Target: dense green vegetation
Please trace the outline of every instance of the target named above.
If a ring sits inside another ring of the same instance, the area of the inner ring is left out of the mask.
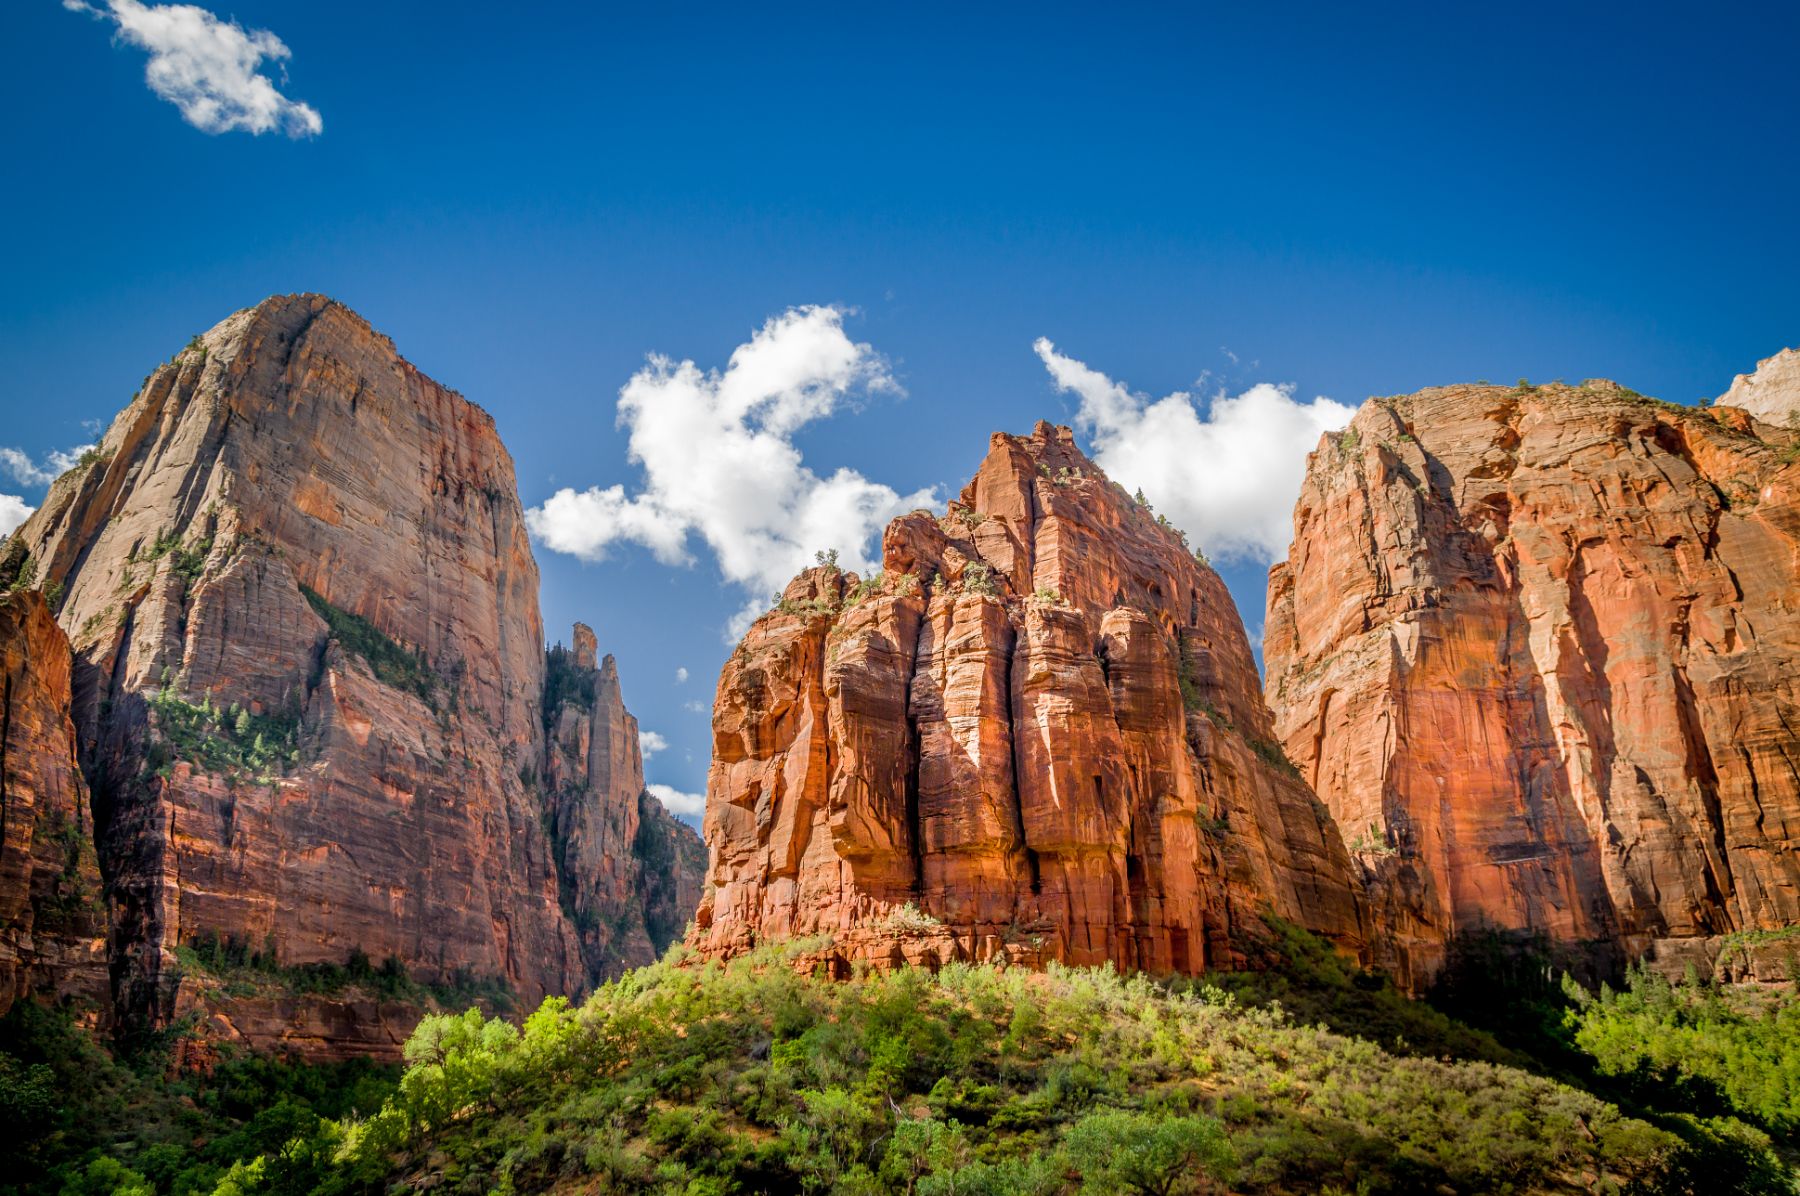
[[[376,1191],[397,1184],[446,1192],[533,1191],[564,1185],[585,1191],[948,1193],[1610,1190],[1648,1192],[1788,1190],[1765,1136],[1732,1118],[1634,1116],[1588,1093],[1495,1060],[1516,1058],[1507,1047],[1338,963],[1293,931],[1294,956],[1275,971],[1168,984],[1096,970],[1054,968],[1046,974],[964,965],[831,982],[797,975],[775,949],[729,966],[680,966],[674,958],[607,985],[580,1008],[552,1000],[520,1026],[474,1013],[426,1019],[407,1048],[410,1066],[393,1098],[373,1118],[319,1124],[310,1138],[236,1169],[228,1191]],[[1324,1021],[1367,1022],[1382,1041],[1346,1036],[1285,1010],[1287,999]]]
[[[0,1158],[0,1192],[70,1196],[142,1196],[212,1192],[236,1160],[280,1152],[288,1141],[316,1136],[321,1120],[374,1113],[393,1090],[399,1069],[361,1061],[319,1068],[248,1056],[225,1059],[209,1075],[165,1079],[171,1041],[167,1034],[128,1061],[116,1059],[60,1012],[23,1001],[0,1020]]]
[[[269,784],[277,775],[290,771],[299,761],[300,716],[297,700],[292,708],[275,714],[255,714],[235,704],[220,708],[209,695],[196,702],[184,698],[175,690],[171,673],[166,669],[162,689],[146,694],[161,739],[151,745],[146,755],[145,773],[167,778],[176,759],[189,761],[201,772]]]
[[[1757,1124],[1790,1144],[1800,1144],[1800,1005],[1787,993],[1760,986],[1673,985],[1657,975],[1634,969],[1625,990],[1616,992],[1604,986],[1597,997],[1575,989],[1575,1010],[1568,1019],[1575,1046],[1592,1059],[1599,1074],[1624,1078],[1635,1093],[1673,1100],[1686,1107],[1730,1113]]]
[[[1609,1191],[1623,1193],[1793,1192],[1793,1177],[1778,1153],[1796,1147],[1800,1007],[1784,989],[1675,985],[1635,971],[1624,989],[1589,992],[1551,975],[1525,951],[1495,975],[1489,1005],[1514,1011],[1489,1033],[1402,994],[1297,928],[1275,924],[1256,970],[1174,982],[1059,967],[1042,974],[972,964],[830,981],[796,972],[791,961],[817,942],[770,948],[727,966],[694,964],[679,953],[605,986],[580,1007],[552,999],[521,1024],[477,1012],[427,1017],[407,1046],[408,1069],[391,1090],[368,1078],[356,1093],[319,1097],[314,1073],[241,1059],[205,1082],[155,1086],[103,1059],[70,1091],[9,1042],[0,1062],[0,1112],[42,1127],[48,1107],[76,1130],[35,1149],[32,1192],[220,1193],[529,1192],[1026,1194]],[[193,952],[215,975],[267,966],[226,944]],[[144,1128],[121,1132],[117,1110],[137,1102]],[[97,1102],[115,1113],[90,1119],[72,1111]],[[1451,985],[1439,999],[1475,1007]]]
[[[313,609],[328,626],[330,635],[347,651],[360,656],[369,666],[377,680],[394,689],[414,693],[429,706],[436,710],[436,691],[439,679],[421,652],[402,646],[367,619],[336,606],[308,587],[302,586],[302,592]]]

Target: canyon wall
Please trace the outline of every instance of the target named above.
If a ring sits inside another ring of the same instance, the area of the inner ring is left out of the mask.
[[[219,1036],[312,1051],[394,1050],[411,1026],[406,1010],[302,998],[235,999],[182,952],[279,970],[372,961],[418,985],[508,991],[526,1008],[548,993],[576,993],[615,965],[608,943],[583,935],[583,912],[624,875],[616,836],[590,848],[589,826],[626,825],[625,856],[636,828],[642,775],[593,784],[590,759],[552,811],[538,779],[565,760],[551,746],[543,710],[546,667],[537,582],[509,458],[487,413],[418,372],[358,316],[323,296],[282,296],[231,316],[153,372],[92,453],[62,479],[5,549],[51,595],[74,652],[72,718],[92,790],[96,837],[111,899],[114,990],[120,1015],[154,1024],[197,1008]],[[615,687],[595,720],[629,726]],[[572,852],[583,870],[566,874],[558,864]]]
[[[550,649],[545,704],[548,750],[543,778],[559,867],[566,888],[564,903],[577,928],[590,985],[627,969],[653,962],[681,933],[698,902],[705,857],[698,835],[667,812],[645,787],[637,720],[625,709],[616,665],[610,654],[596,665],[597,641],[590,627],[575,625],[572,649]]]
[[[1336,818],[1367,880],[1375,957],[1415,989],[1432,979],[1459,931],[1530,930],[1608,963],[1627,957],[1706,955],[1726,934],[1800,922],[1800,707],[1795,668],[1800,663],[1799,434],[1730,407],[1690,408],[1652,401],[1608,382],[1576,386],[1456,386],[1367,402],[1344,433],[1327,437],[1310,457],[1288,560],[1272,569],[1266,625],[1267,692],[1280,742]],[[1732,393],[1757,393],[1766,412],[1779,405],[1779,380],[1740,381]]]
[[[109,1013],[105,904],[94,846],[87,787],[76,760],[74,728],[70,720],[71,659],[66,637],[53,619],[42,594],[32,590],[6,591],[18,578],[0,575],[0,1015],[27,993],[75,999],[102,1014]]]
[[[819,959],[833,967],[1000,957],[1030,963],[1054,960],[1188,973],[1244,964],[1265,911],[1306,925],[1359,952],[1364,935],[1350,860],[1328,815],[1281,755],[1239,616],[1221,580],[1178,537],[1080,453],[1069,430],[1042,424],[1027,438],[996,434],[978,474],[942,519],[916,511],[885,530],[882,572],[861,580],[826,561],[800,575],[739,644],[718,681],[706,822],[710,873],[689,945],[708,955],[731,956],[766,940],[817,937]]]

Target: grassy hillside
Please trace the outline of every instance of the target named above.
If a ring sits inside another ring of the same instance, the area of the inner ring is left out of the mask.
[[[408,1046],[409,1067],[377,1112],[367,1100],[325,1115],[290,1098],[284,1140],[262,1124],[226,1169],[218,1136],[195,1147],[206,1157],[186,1188],[166,1150],[154,1176],[129,1143],[89,1181],[94,1151],[64,1166],[76,1192],[365,1193],[385,1192],[810,1192],[940,1194],[1283,1192],[1785,1192],[1793,1186],[1775,1150],[1792,1141],[1796,1005],[1766,990],[1745,1008],[1737,996],[1637,979],[1626,993],[1582,994],[1543,1021],[1547,1059],[1582,1061],[1563,1083],[1534,1055],[1398,994],[1383,980],[1348,968],[1306,935],[1284,929],[1269,971],[1178,983],[1119,977],[1109,970],[1054,969],[1044,974],[967,965],[833,981],[798,975],[777,948],[725,967],[684,965],[678,955],[609,984],[578,1008],[554,999],[520,1025],[474,1012],[427,1019]]]

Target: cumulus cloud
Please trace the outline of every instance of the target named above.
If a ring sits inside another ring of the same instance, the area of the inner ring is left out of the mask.
[[[1078,424],[1091,439],[1096,461],[1110,476],[1129,488],[1141,488],[1150,502],[1212,556],[1268,562],[1284,556],[1291,536],[1293,506],[1303,479],[1306,457],[1323,433],[1344,427],[1355,409],[1324,397],[1298,402],[1292,387],[1260,383],[1233,397],[1221,391],[1203,405],[1187,392],[1176,392],[1156,401],[1137,393],[1081,362],[1058,352],[1050,340],[1040,337],[1033,346],[1059,389],[1079,397]]]
[[[83,455],[95,448],[95,444],[82,444],[67,450],[51,450],[40,463],[35,461],[25,452],[15,447],[0,446],[0,473],[5,473],[23,486],[47,486],[59,476],[79,463]]]
[[[640,752],[643,759],[647,761],[656,754],[668,748],[669,744],[666,738],[657,732],[648,730],[640,730],[639,735]]]
[[[654,796],[673,814],[694,817],[703,815],[705,808],[705,793],[686,793],[664,784],[650,784],[645,787]]]
[[[685,667],[678,667],[676,671],[676,680],[678,684],[685,684],[689,678],[689,670]]]
[[[282,64],[291,52],[275,34],[266,30],[248,30],[205,9],[189,4],[146,5],[138,0],[105,0],[101,4],[82,0],[63,0],[64,8],[114,23],[119,40],[149,52],[145,81],[156,95],[176,105],[189,125],[211,134],[243,129],[255,135],[277,130],[295,138],[318,135],[323,121],[312,106],[285,97],[262,71],[265,60],[281,71],[281,83],[287,82]]]
[[[793,438],[802,427],[831,415],[858,394],[899,390],[884,360],[867,344],[853,342],[843,329],[844,309],[806,305],[771,318],[731,355],[724,370],[703,370],[693,362],[656,355],[620,389],[618,423],[629,430],[629,459],[643,468],[643,485],[632,494],[622,485],[561,490],[525,513],[531,530],[546,547],[591,561],[603,560],[615,544],[636,543],[667,565],[691,563],[690,540],[696,537],[710,550],[724,576],[753,596],[728,629],[735,636],[820,550],[837,550],[846,568],[868,568],[870,539],[890,518],[935,500],[929,489],[906,495],[844,467],[822,476],[807,465]]]
[[[35,508],[27,504],[20,496],[0,494],[0,537],[8,536],[29,517]]]

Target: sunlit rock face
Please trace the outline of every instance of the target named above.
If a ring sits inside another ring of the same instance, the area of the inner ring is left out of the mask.
[[[862,580],[826,564],[803,573],[739,644],[719,679],[706,822],[710,873],[689,945],[725,957],[767,940],[817,936],[817,957],[834,967],[1001,957],[1029,964],[1050,960],[1188,973],[1243,964],[1265,910],[1318,929],[1354,952],[1363,945],[1352,866],[1327,813],[1280,756],[1242,624],[1219,576],[1076,448],[1070,430],[1042,424],[1029,436],[995,435],[982,467],[943,520],[918,511],[887,527],[882,573]]]
[[[1736,408],[1749,413],[1761,422],[1788,428],[1794,427],[1800,419],[1800,349],[1786,349],[1772,357],[1762,360],[1751,374],[1737,375],[1729,389],[1715,400],[1715,406]]]
[[[596,891],[625,882],[642,776],[594,776],[553,750],[543,709],[546,662],[534,566],[509,458],[486,412],[422,374],[354,312],[320,295],[276,297],[224,320],[152,373],[86,462],[61,479],[9,546],[59,598],[57,617],[74,646],[73,717],[93,795],[101,858],[114,906],[112,949],[119,1012],[154,1024],[197,1008],[217,1035],[317,1054],[394,1051],[418,1014],[304,997],[240,1002],[177,959],[178,948],[221,942],[288,967],[365,958],[421,982],[502,985],[527,1007],[547,993],[575,993],[616,965],[611,941],[581,932],[583,912],[607,907]],[[585,867],[597,825],[619,830],[593,850],[619,866],[566,875],[563,858]],[[591,715],[610,726],[627,722],[615,685]],[[556,766],[572,784],[551,799],[542,780]]]
[[[1646,399],[1608,382],[1573,387],[1455,386],[1366,403],[1345,433],[1325,439],[1310,459],[1288,559],[1271,572],[1264,653],[1279,741],[1334,814],[1368,880],[1375,956],[1416,988],[1442,967],[1447,940],[1463,930],[1529,930],[1606,957],[1669,954],[1741,929],[1786,926],[1800,919],[1799,575],[1798,434],[1731,407],[1685,408]]]

